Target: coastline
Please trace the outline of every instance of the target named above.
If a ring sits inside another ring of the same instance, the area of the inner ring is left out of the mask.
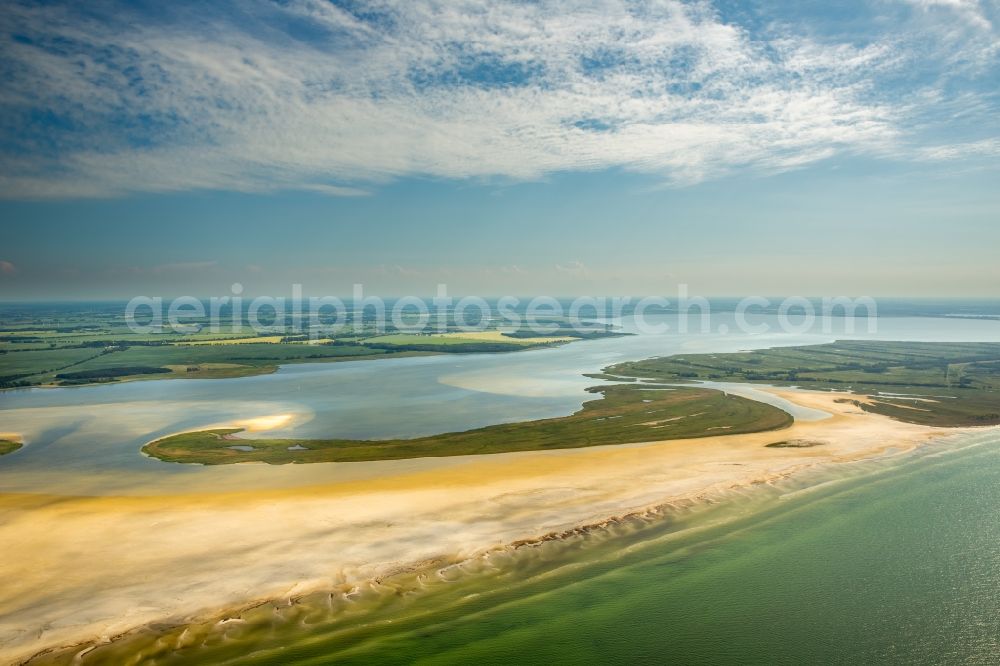
[[[402,346],[397,350],[390,347],[372,347],[383,353],[377,353],[341,356],[289,358],[277,360],[273,363],[254,365],[225,362],[166,363],[159,367],[168,368],[171,372],[152,374],[126,375],[110,381],[83,381],[76,383],[46,383],[0,387],[0,392],[27,389],[81,388],[140,381],[183,379],[229,379],[273,374],[284,366],[308,363],[337,363],[355,361],[370,361],[427,356],[483,354],[504,354],[552,348],[588,339],[575,336],[553,337],[548,336],[526,339],[530,342],[509,342],[496,340],[501,334],[479,340],[474,338],[475,333],[455,334],[433,334],[427,337],[455,337],[470,338],[469,345],[496,344],[509,345],[509,348],[501,349],[484,348],[455,351],[444,349],[408,349]],[[206,346],[205,344],[187,343],[179,343],[171,346]],[[618,337],[632,334],[619,333],[609,337]],[[261,344],[299,344],[266,342]],[[191,367],[198,369],[191,372]]]
[[[173,365],[171,373],[148,375],[134,375],[117,378],[112,382],[103,382],[97,381],[68,384],[47,383],[22,386],[12,386],[0,387],[0,394],[30,389],[77,389],[135,382],[157,381],[182,379],[195,380],[229,379],[274,374],[283,366],[305,363],[338,363],[352,361],[373,361],[385,359],[442,355],[449,352],[433,352],[406,351],[389,354],[377,354],[348,357],[311,358],[302,360],[286,359],[279,363],[257,366],[240,366],[235,374],[218,374],[200,375],[196,373],[180,373],[176,368],[187,367],[183,365]],[[525,350],[534,349],[538,347],[530,347]],[[169,364],[162,367],[171,367]],[[243,368],[250,370],[244,372]],[[523,351],[519,349],[512,351]]]
[[[191,623],[273,600],[287,600],[319,590],[348,588],[430,562],[460,562],[498,548],[550,539],[677,502],[698,502],[726,490],[773,482],[808,468],[867,459],[910,450],[929,440],[974,429],[947,429],[901,423],[842,402],[837,394],[767,389],[799,405],[830,412],[831,418],[794,424],[782,431],[580,449],[470,456],[460,463],[363,480],[265,491],[163,496],[81,498],[31,495],[0,495],[0,540],[17,534],[22,545],[17,561],[0,562],[0,575],[13,582],[0,598],[0,658],[22,661],[50,648],[106,640],[154,622]],[[766,445],[786,438],[823,442],[811,447],[770,448]],[[82,560],[98,564],[84,572],[74,565]]]

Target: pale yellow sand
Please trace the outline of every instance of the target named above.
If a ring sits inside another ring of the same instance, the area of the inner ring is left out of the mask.
[[[253,418],[235,422],[236,427],[242,428],[249,432],[261,432],[279,428],[287,424],[293,420],[294,414],[285,413]]]
[[[19,660],[47,647],[113,635],[153,620],[196,618],[257,599],[280,598],[346,582],[362,582],[406,564],[441,557],[469,557],[499,545],[599,521],[647,507],[785,475],[803,467],[876,455],[892,448],[907,449],[935,436],[956,431],[900,423],[837,401],[837,394],[779,391],[787,400],[833,413],[832,419],[799,423],[777,432],[619,446],[441,459],[441,463],[410,471],[387,465],[383,476],[301,488],[172,496],[82,498],[0,494],[0,661]],[[765,448],[765,444],[790,438],[825,442],[813,448]],[[264,428],[282,420],[252,424]]]

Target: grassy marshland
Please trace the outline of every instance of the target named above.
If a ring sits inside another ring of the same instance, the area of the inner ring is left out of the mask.
[[[0,456],[8,454],[16,451],[22,447],[22,444],[19,442],[4,439],[0,439]]]
[[[681,355],[617,364],[604,370],[610,375],[670,382],[704,380],[794,385],[810,389],[835,389],[872,397],[871,403],[860,404],[862,408],[907,422],[939,426],[1000,425],[1000,343],[938,343],[859,341],[839,341],[832,344],[778,348],[740,353]]]
[[[274,464],[322,462],[347,462],[497,453],[515,451],[560,449],[773,430],[791,425],[792,417],[785,412],[769,405],[712,390],[695,388],[661,389],[632,385],[616,385],[592,390],[604,394],[602,398],[586,402],[579,411],[570,416],[494,426],[411,439],[367,440],[237,439],[238,429],[224,429],[178,434],[149,443],[142,450],[149,455],[170,462],[221,464],[256,461]],[[241,451],[233,446],[254,448]]]

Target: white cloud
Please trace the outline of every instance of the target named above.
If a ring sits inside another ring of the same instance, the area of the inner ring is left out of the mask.
[[[922,147],[917,151],[920,158],[929,161],[952,161],[962,159],[982,157],[991,158],[1000,157],[1000,139],[986,139],[986,140]]]
[[[993,26],[984,14],[982,4],[977,0],[905,0],[905,2],[916,6],[926,11],[932,11],[936,9],[945,9],[955,13],[976,27],[986,30],[991,30]]]
[[[706,4],[673,1],[496,3],[485,0],[385,0],[366,3],[366,11],[381,20],[363,20],[326,1],[294,0],[281,7],[256,2],[243,5],[243,25],[220,13],[149,23],[123,9],[120,16],[96,20],[60,6],[11,6],[0,19],[7,32],[29,36],[3,45],[13,82],[0,91],[0,111],[13,120],[40,106],[60,120],[37,136],[8,124],[5,133],[22,135],[20,150],[0,157],[0,197],[112,196],[133,191],[175,191],[205,188],[245,191],[299,189],[339,196],[364,194],[379,184],[400,177],[537,179],[552,172],[620,167],[684,185],[745,168],[767,173],[796,168],[842,152],[884,154],[896,151],[904,106],[875,94],[876,73],[895,70],[909,57],[894,39],[862,46],[783,34],[764,41],[722,21]],[[308,40],[283,25],[307,26]]]

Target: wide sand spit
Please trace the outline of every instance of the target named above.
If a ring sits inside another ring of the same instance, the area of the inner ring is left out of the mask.
[[[674,502],[703,499],[721,491],[766,482],[803,470],[911,450],[932,439],[963,432],[904,423],[864,411],[838,393],[766,389],[795,403],[832,414],[824,420],[798,421],[781,431],[542,452],[525,452],[445,459],[414,470],[386,464],[385,475],[278,489],[92,497],[2,493],[0,501],[0,662],[19,662],[49,648],[104,640],[152,622],[196,622],[264,600],[284,600],[314,591],[358,585],[426,561],[461,561],[513,543],[536,539]],[[765,445],[781,441],[814,445],[776,448]],[[283,421],[277,418],[251,424],[262,429]]]

